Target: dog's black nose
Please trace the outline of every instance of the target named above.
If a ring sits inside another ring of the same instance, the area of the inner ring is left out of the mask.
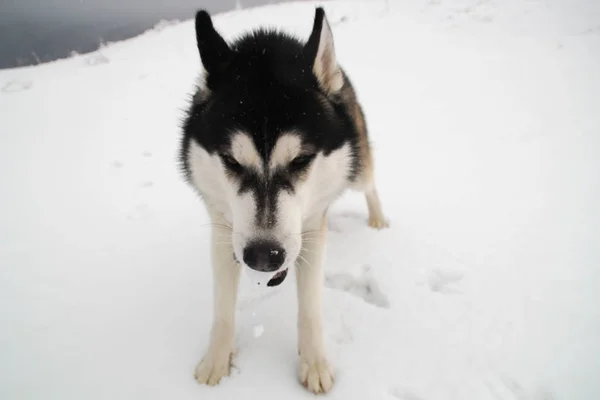
[[[243,251],[243,262],[249,267],[255,270],[263,272],[270,272],[278,270],[285,261],[285,250],[278,245],[277,243],[269,241],[256,241],[248,244]]]

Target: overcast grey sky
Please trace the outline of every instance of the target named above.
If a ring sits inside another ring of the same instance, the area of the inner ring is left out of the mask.
[[[150,28],[162,19],[191,19],[197,9],[204,8],[213,13],[233,9],[236,5],[236,0],[46,0],[0,0],[0,68],[8,68],[17,66],[34,64],[68,56],[73,51],[83,53],[95,50],[102,41],[115,41],[125,39],[139,34]],[[287,0],[239,0],[244,8],[265,4],[283,2]]]

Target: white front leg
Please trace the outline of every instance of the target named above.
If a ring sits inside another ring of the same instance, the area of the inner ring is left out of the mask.
[[[233,248],[231,242],[231,230],[223,227],[228,223],[218,216],[213,216],[212,220],[211,247],[211,252],[213,276],[213,319],[209,347],[204,357],[197,367],[195,375],[198,382],[202,384],[217,385],[223,376],[228,376],[230,372],[231,360],[234,350],[235,324],[235,311],[241,266],[233,260]]]
[[[297,285],[299,310],[298,321],[298,341],[300,360],[300,380],[307,389],[314,393],[327,392],[332,388],[334,381],[334,376],[332,368],[326,358],[323,341],[322,322],[323,261],[326,240],[326,217],[324,217],[315,224],[316,231],[309,232],[303,240],[303,248],[297,263]]]

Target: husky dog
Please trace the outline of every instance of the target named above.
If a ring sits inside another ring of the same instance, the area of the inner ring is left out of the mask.
[[[327,360],[323,340],[321,311],[323,276],[323,258],[326,239],[326,213],[331,204],[347,187],[365,192],[368,211],[368,225],[380,229],[387,226],[374,182],[373,163],[364,115],[349,79],[336,60],[332,33],[323,9],[317,7],[311,34],[305,43],[287,34],[275,30],[257,29],[228,44],[214,28],[210,15],[205,11],[198,11],[195,20],[196,39],[203,71],[184,122],[180,156],[186,179],[202,198],[212,222],[211,257],[213,273],[213,319],[209,346],[195,373],[198,382],[213,385],[229,374],[234,345],[235,307],[241,268],[249,268],[269,275],[268,287],[282,283],[293,265],[296,269],[298,304],[298,343],[300,382],[313,393],[328,392],[334,384],[333,370]]]

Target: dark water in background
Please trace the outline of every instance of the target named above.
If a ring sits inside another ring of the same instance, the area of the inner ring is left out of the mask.
[[[204,8],[213,13],[235,9],[238,3],[244,8],[271,3],[279,3],[287,0],[270,1],[265,0],[190,0],[0,0],[0,69],[29,65],[33,65],[69,56],[73,51],[84,53],[96,50],[102,42],[112,42],[134,37],[153,27],[162,20],[185,20],[193,18],[195,11],[200,8]]]

